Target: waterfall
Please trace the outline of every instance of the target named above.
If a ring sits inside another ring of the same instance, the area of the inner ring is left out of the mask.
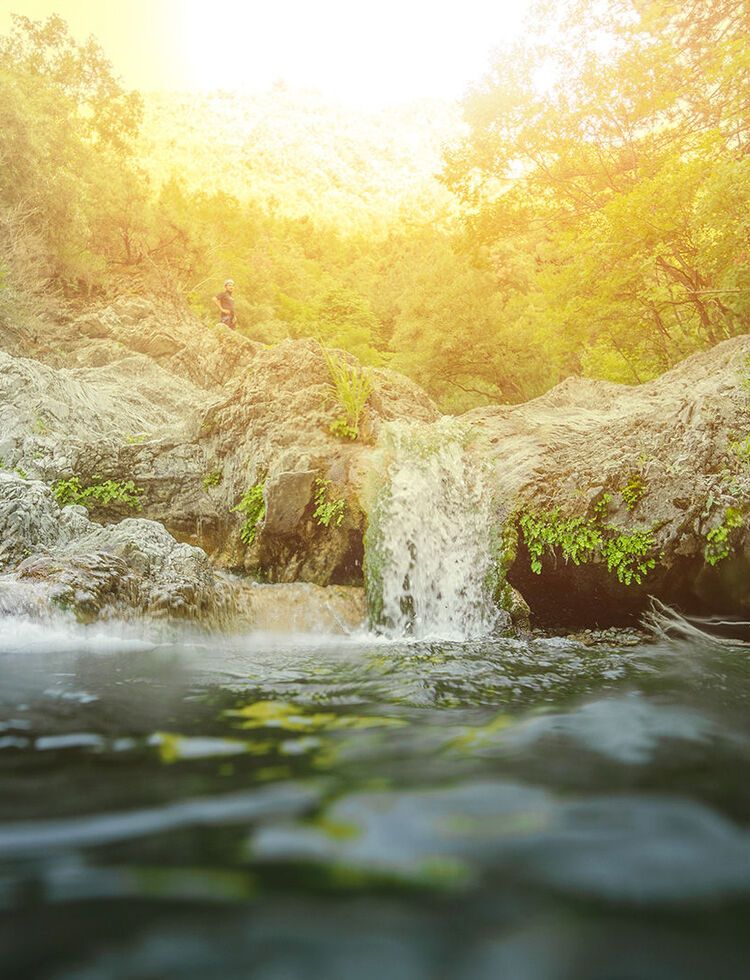
[[[366,540],[366,577],[371,619],[377,628],[389,635],[462,640],[487,635],[496,625],[500,617],[488,594],[487,578],[493,567],[491,547],[492,503],[485,468],[467,447],[468,427],[450,418],[431,425],[397,422],[386,426],[380,439],[383,456],[383,481],[372,509]]]

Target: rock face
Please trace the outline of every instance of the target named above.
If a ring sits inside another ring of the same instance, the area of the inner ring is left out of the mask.
[[[343,444],[328,431],[337,413],[329,393],[329,375],[320,348],[312,341],[285,342],[270,350],[226,329],[207,329],[193,319],[140,299],[126,298],[105,309],[62,324],[20,345],[17,333],[0,334],[10,353],[0,352],[0,465],[49,483],[77,476],[83,486],[108,480],[131,481],[140,489],[141,515],[164,525],[178,540],[203,548],[218,567],[262,573],[271,581],[352,582],[361,578],[363,516],[350,485],[350,466],[363,447]],[[363,425],[372,442],[383,422],[400,416],[433,421],[439,414],[418,386],[388,371],[373,371],[374,389]],[[258,484],[266,486],[268,522],[259,526],[254,548],[247,549],[240,541],[241,515],[232,511],[248,488]],[[342,523],[323,526],[315,518],[315,479],[332,481],[347,501]],[[92,503],[92,517],[107,520],[123,517],[122,508]],[[295,486],[293,507],[286,499],[286,490]]]
[[[269,586],[231,578],[215,573],[203,550],[178,542],[159,524],[150,520],[126,519],[107,527],[90,522],[84,507],[74,506],[59,507],[46,484],[0,473],[0,615],[12,613],[41,618],[53,607],[72,611],[79,620],[147,615],[206,622],[229,628],[251,628],[272,632],[302,632],[349,633],[363,627],[366,617],[363,589],[342,586],[326,588],[308,584]]]
[[[646,551],[656,564],[637,582],[624,585],[599,551],[578,566],[562,547],[544,549],[541,574],[533,574],[523,533],[507,578],[526,598],[538,621],[556,623],[616,622],[641,612],[651,594],[691,612],[748,614],[750,605],[750,395],[743,380],[749,375],[750,337],[742,336],[692,357],[650,383],[633,387],[571,378],[542,397],[522,405],[481,410],[468,414],[481,454],[492,461],[492,478],[501,514],[543,515],[558,510],[558,519],[579,518],[609,541],[611,557],[634,545],[637,532],[648,534],[653,544]]]
[[[110,527],[91,522],[82,506],[59,507],[46,484],[0,473],[0,571],[13,573],[16,580],[44,583],[48,597],[60,606],[72,608],[81,618],[92,618],[108,612],[121,614],[129,609],[189,618],[220,614],[228,604],[226,591],[216,577],[204,551],[176,541],[162,525],[150,520],[126,519]]]
[[[336,415],[324,357],[313,341],[286,341],[270,350],[225,329],[207,329],[188,315],[136,297],[29,334],[0,323],[0,465],[3,469],[0,561],[21,582],[43,582],[87,616],[113,605],[139,603],[179,615],[221,609],[223,589],[213,568],[248,573],[269,582],[356,585],[362,580],[363,540],[380,459],[375,448],[384,423],[399,419],[431,425],[440,415],[419,386],[388,371],[372,371],[374,387],[357,443],[343,442],[329,432]],[[651,593],[695,612],[750,613],[750,415],[745,387],[750,338],[741,336],[691,358],[657,380],[636,388],[572,378],[529,404],[475,410],[463,418],[476,465],[488,471],[495,499],[495,534],[507,543],[498,561],[504,581],[522,592],[537,623],[609,623],[639,615]],[[86,499],[88,510],[57,507],[48,485],[77,477],[81,487],[133,481],[139,509],[101,494]],[[234,509],[252,487],[262,487],[264,511],[247,531],[248,513]]]

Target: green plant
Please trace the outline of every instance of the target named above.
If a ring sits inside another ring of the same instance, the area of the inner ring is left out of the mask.
[[[49,434],[50,430],[46,422],[41,416],[37,416],[33,424],[32,429],[33,433],[38,435],[45,436]]]
[[[646,485],[639,473],[632,473],[629,476],[626,484],[619,491],[626,505],[628,511],[633,511],[646,492]]]
[[[347,439],[354,441],[358,438],[359,432],[358,428],[350,425],[344,418],[339,418],[330,424],[329,431],[333,434],[339,436],[340,438]]]
[[[603,539],[601,550],[609,572],[614,571],[619,581],[625,585],[629,585],[634,581],[639,585],[650,570],[656,566],[655,545],[652,529],[636,530],[630,533],[616,533],[612,536]]]
[[[591,560],[593,556],[601,547],[601,533],[594,522],[581,517],[561,518],[558,509],[551,512],[536,515],[528,513],[523,514],[519,522],[530,557],[532,571],[539,575],[542,570],[542,557],[546,549],[560,548],[564,559],[578,565]]]
[[[732,531],[743,525],[744,517],[738,509],[730,506],[726,509],[721,522],[718,526],[708,531],[705,537],[706,541],[704,556],[707,563],[714,566],[730,555],[731,549],[730,539]]]
[[[52,491],[60,506],[65,506],[71,504],[80,504],[87,506],[93,503],[102,506],[113,504],[122,504],[136,511],[141,511],[141,503],[140,496],[144,493],[143,489],[136,486],[132,480],[124,481],[107,480],[90,484],[84,487],[76,475],[69,479],[55,482],[52,486]]]
[[[218,486],[222,481],[222,473],[218,469],[207,473],[203,478],[202,483],[204,490],[209,490],[210,488]]]
[[[562,518],[558,510],[540,514],[523,513],[519,522],[530,558],[531,571],[541,575],[543,556],[546,550],[554,551],[559,549],[564,559],[578,565],[602,559],[606,562],[608,571],[614,573],[622,584],[629,585],[634,582],[639,585],[650,570],[656,566],[657,559],[653,529],[637,530],[627,533],[611,525],[604,525],[602,521],[610,495],[605,495],[595,506],[595,516],[592,520],[581,517]]]
[[[332,526],[337,527],[341,525],[345,514],[346,504],[343,498],[330,499],[329,490],[331,484],[330,480],[317,478],[315,482],[315,491],[314,500],[316,505],[313,516],[319,525],[327,527]]]
[[[330,430],[333,434],[355,441],[359,435],[359,424],[361,416],[372,390],[372,383],[369,373],[361,367],[350,365],[341,357],[333,354],[320,345],[331,379],[329,389],[344,414],[331,423]]]
[[[25,480],[29,479],[28,473],[20,467],[14,467],[14,471],[16,475]]]
[[[612,494],[606,491],[594,506],[595,521],[600,523],[604,518],[607,515],[612,498]]]
[[[147,433],[138,433],[134,434],[130,434],[126,435],[125,440],[126,444],[131,445],[136,445],[144,443],[149,437]]]
[[[256,537],[258,525],[265,519],[266,507],[263,493],[264,489],[263,483],[259,483],[248,488],[239,503],[231,511],[245,515],[245,519],[240,530],[240,539],[248,546],[252,545]]]
[[[507,574],[517,557],[518,543],[518,532],[512,521],[507,521],[502,525],[492,527],[490,533],[490,546],[491,562],[484,578],[483,586],[485,594],[489,596],[495,604],[503,608],[508,608],[510,595]]]
[[[750,434],[741,440],[730,441],[729,448],[732,453],[742,465],[750,465]]]

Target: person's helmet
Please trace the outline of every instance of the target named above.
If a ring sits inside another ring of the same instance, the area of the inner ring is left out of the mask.
[[[232,286],[235,284],[233,279],[229,279],[225,280],[224,285],[227,286]]]

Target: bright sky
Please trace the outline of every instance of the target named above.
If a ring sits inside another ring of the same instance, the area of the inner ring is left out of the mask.
[[[5,0],[0,0],[0,33],[7,33],[12,11],[40,20],[54,12],[62,15],[79,41],[93,33],[125,83],[139,89],[224,89],[246,91],[263,90],[281,79],[294,88],[315,88],[336,99],[375,107],[424,97],[459,98],[469,83],[483,75],[492,48],[517,36],[531,0],[262,0]]]

